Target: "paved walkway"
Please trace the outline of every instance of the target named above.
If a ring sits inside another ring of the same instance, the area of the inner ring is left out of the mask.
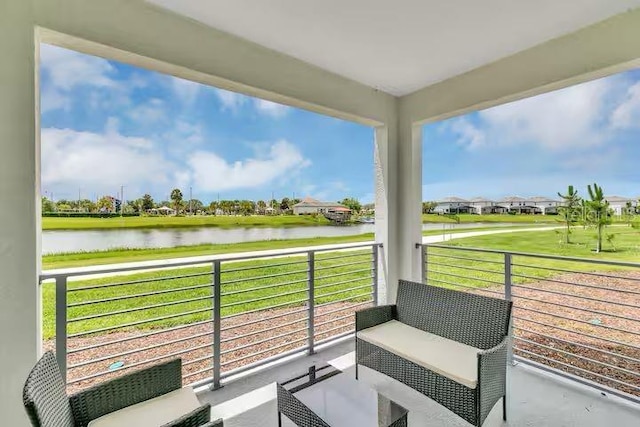
[[[303,255],[312,250],[317,251],[350,251],[357,250],[365,246],[375,244],[374,240],[356,243],[333,245],[322,245],[262,251],[240,252],[225,254],[143,261],[134,262],[47,270],[42,272],[42,276],[49,278],[56,276],[71,276],[68,281],[100,278],[131,274],[132,271],[143,272],[167,268],[188,268],[209,265],[215,260],[231,262],[239,262],[244,260],[257,258],[268,259],[297,254]],[[553,230],[561,227],[553,226],[539,227],[508,229],[500,229],[479,231],[444,233],[436,235],[424,236],[422,240],[423,244],[437,243],[457,239],[487,235],[520,232]]]

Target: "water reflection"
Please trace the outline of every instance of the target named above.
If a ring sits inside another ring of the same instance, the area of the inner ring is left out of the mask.
[[[281,228],[238,228],[226,229],[209,227],[205,228],[173,229],[126,229],[42,231],[42,253],[47,254],[68,252],[91,251],[119,248],[156,248],[215,243],[234,243],[264,240],[343,236],[355,235],[375,232],[375,224],[358,224],[351,226],[324,226]],[[423,230],[433,230],[487,226],[505,226],[514,224],[498,223],[487,224],[479,223],[468,223],[464,224],[423,224]]]

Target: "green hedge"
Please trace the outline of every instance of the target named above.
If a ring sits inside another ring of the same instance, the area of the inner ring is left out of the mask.
[[[81,218],[85,217],[90,218],[113,218],[122,216],[127,217],[136,217],[141,215],[138,213],[126,213],[122,214],[118,213],[100,212],[86,212],[82,213],[74,212],[43,212],[42,215],[44,217],[68,217]]]

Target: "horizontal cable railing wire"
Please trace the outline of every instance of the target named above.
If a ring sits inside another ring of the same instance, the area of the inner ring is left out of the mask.
[[[479,294],[488,294],[512,300],[514,304],[513,321],[513,339],[510,358],[541,367],[575,380],[640,403],[640,295],[640,263],[558,256],[434,244],[423,245],[424,279],[426,283]],[[485,268],[489,264],[502,264],[502,269]]]
[[[200,257],[191,261],[159,262],[155,264],[57,271],[41,275],[45,320],[45,349],[55,349],[70,392],[176,356],[183,359],[183,382],[190,384],[220,386],[220,380],[300,351],[314,352],[315,345],[328,343],[353,332],[353,312],[372,305],[377,294],[378,244],[340,244],[324,248],[271,251],[249,255]]]

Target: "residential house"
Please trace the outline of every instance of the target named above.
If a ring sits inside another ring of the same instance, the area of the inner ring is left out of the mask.
[[[634,211],[638,204],[638,201],[631,198],[623,197],[614,195],[605,198],[609,203],[610,208],[611,208],[616,216],[620,216],[626,213],[628,208],[631,207],[632,211]]]
[[[342,216],[347,213],[350,215],[350,209],[340,203],[332,202],[323,202],[310,197],[306,197],[300,202],[292,206],[293,213],[297,215],[320,214],[340,212]]]
[[[526,201],[536,208],[534,213],[539,213],[544,215],[551,214],[558,214],[558,207],[562,205],[561,201],[551,198],[543,196],[536,196],[528,199]]]
[[[499,205],[494,201],[481,197],[476,197],[471,199],[469,204],[474,208],[474,213],[479,214],[502,214],[507,212],[507,209]]]
[[[436,202],[438,203],[432,212],[439,214],[452,214],[471,213],[475,212],[475,208],[471,206],[470,201],[457,197],[448,197]]]
[[[499,206],[505,208],[509,213],[526,214],[535,214],[537,209],[532,200],[528,200],[524,198],[517,196],[509,196],[505,197],[498,202]]]

